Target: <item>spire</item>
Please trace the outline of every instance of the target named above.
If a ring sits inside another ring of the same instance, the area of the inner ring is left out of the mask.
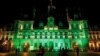
[[[56,7],[52,4],[52,0],[49,0],[50,4],[49,2],[48,8],[48,12],[49,16],[52,16],[53,12],[54,9],[55,11]]]
[[[63,27],[63,25],[62,21],[59,21],[59,27]]]
[[[44,25],[42,21],[39,22],[39,27],[43,27],[43,25]]]
[[[33,19],[36,15],[36,9],[34,7],[33,12]]]
[[[79,17],[81,17],[81,9],[79,8],[78,7]]]
[[[74,14],[74,20],[78,19],[78,14]]]
[[[79,19],[81,16],[81,11],[80,7],[76,10],[78,10],[77,13],[74,14],[74,20]]]
[[[70,21],[71,19],[69,16],[68,9],[67,7],[66,10],[67,21]]]
[[[24,18],[28,18],[30,16],[28,14],[24,14],[23,16]]]

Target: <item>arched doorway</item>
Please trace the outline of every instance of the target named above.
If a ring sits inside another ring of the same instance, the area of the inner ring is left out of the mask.
[[[10,51],[11,44],[10,41],[6,40],[5,39],[3,43],[2,44],[3,49],[2,47],[3,51],[7,52]]]
[[[49,51],[52,51],[54,47],[53,44],[53,42],[51,40],[49,43]]]
[[[95,50],[95,46],[94,42],[89,42],[89,47],[90,51],[94,51]]]
[[[25,52],[29,51],[29,48],[30,46],[28,42],[25,42],[23,46],[23,51]]]
[[[96,43],[97,49],[99,52],[100,50],[100,42],[98,42]]]
[[[72,42],[72,46],[71,44],[72,48],[72,50],[75,51],[78,46],[79,48],[79,44],[76,42]]]

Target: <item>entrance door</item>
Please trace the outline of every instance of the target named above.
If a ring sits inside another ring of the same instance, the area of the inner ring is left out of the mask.
[[[49,51],[52,51],[53,49],[53,42],[51,40],[49,43]]]
[[[77,47],[79,47],[77,42],[72,42],[72,50],[75,51]]]
[[[28,42],[25,42],[23,47],[23,51],[26,52],[28,51],[30,46]]]

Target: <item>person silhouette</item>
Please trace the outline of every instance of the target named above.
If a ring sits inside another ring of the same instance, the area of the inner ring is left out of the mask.
[[[76,55],[79,56],[79,47],[76,47]]]

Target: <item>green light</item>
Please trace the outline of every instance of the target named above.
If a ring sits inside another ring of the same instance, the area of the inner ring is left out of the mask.
[[[81,21],[83,22],[77,21],[75,21],[73,20],[69,22],[69,29],[66,28],[62,29],[58,28],[60,27],[55,26],[54,22],[54,18],[52,17],[48,17],[48,21],[46,26],[44,26],[44,29],[34,29],[33,31],[32,26],[33,28],[32,24],[33,25],[32,21],[25,21],[17,22],[16,25],[17,29],[16,27],[13,40],[14,44],[15,49],[16,48],[20,48],[22,50],[24,49],[22,48],[24,43],[27,42],[28,42],[30,46],[29,50],[32,50],[39,49],[40,42],[45,48],[49,49],[53,47],[54,50],[58,50],[60,47],[63,48],[67,48],[72,49],[74,43],[78,44],[80,48],[84,48],[88,47],[88,40],[89,42],[88,37],[88,29],[86,28],[87,24],[86,21]],[[23,30],[21,30],[18,28],[20,24],[23,26]],[[82,28],[79,28],[80,27]]]
[[[26,37],[25,35],[25,39],[28,39],[27,35]]]
[[[53,30],[54,29],[50,27],[49,30]]]
[[[71,24],[69,24],[69,30],[71,30]]]
[[[22,30],[23,29],[23,25],[20,25],[20,29]]]
[[[48,28],[46,27],[44,27],[44,30],[48,30]]]
[[[22,36],[18,36],[18,38],[22,38]]]
[[[53,38],[55,38],[55,35],[53,35]]]
[[[44,34],[43,36],[42,34],[42,38],[45,38]]]
[[[47,36],[48,40],[50,37],[51,36]]]
[[[40,38],[39,34],[38,36],[37,34],[37,38]]]
[[[65,38],[65,36],[62,37]]]
[[[29,50],[34,50],[33,46],[30,46]]]
[[[58,30],[58,27],[54,27],[54,30]]]
[[[30,38],[35,38],[35,36],[30,36]]]
[[[60,38],[60,35],[58,35],[58,38]]]

